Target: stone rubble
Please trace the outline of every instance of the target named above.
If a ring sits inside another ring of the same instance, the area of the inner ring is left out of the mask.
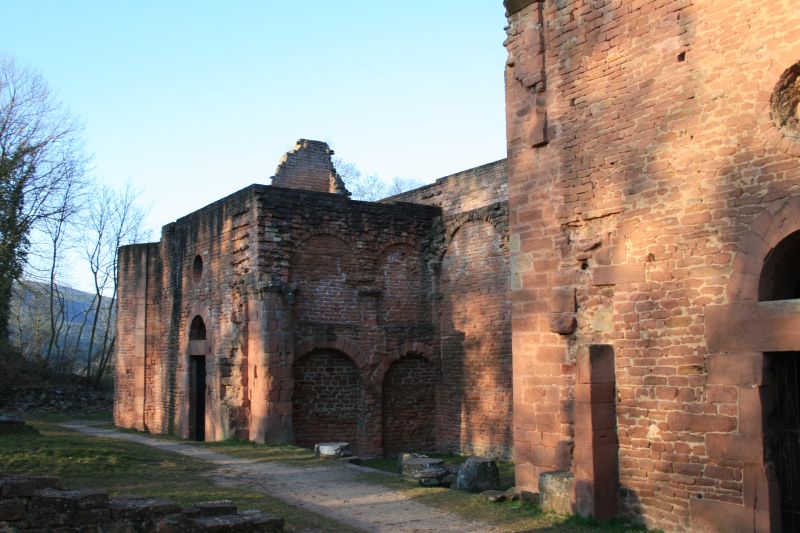
[[[109,497],[107,493],[96,490],[64,490],[60,478],[43,476],[0,475],[0,531],[19,532],[47,531],[78,532],[108,532],[131,533],[156,531],[173,533],[216,532],[283,532],[285,523],[282,518],[271,516],[257,510],[238,512],[236,505],[229,501],[198,503],[185,508],[173,502],[159,498],[123,497]]]

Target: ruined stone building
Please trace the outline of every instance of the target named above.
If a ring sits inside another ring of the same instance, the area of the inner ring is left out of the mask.
[[[622,515],[668,531],[791,531],[800,529],[800,411],[800,159],[800,10],[796,0],[507,0],[507,160],[455,175],[382,204],[349,201],[316,143],[301,143],[279,169],[271,187],[253,186],[165,227],[160,243],[121,249],[117,424],[217,439],[232,436],[305,444],[327,437],[355,441],[361,451],[388,452],[415,447],[513,455],[518,488],[537,491],[542,474],[565,471],[572,480],[573,511],[601,518]],[[193,392],[204,376],[207,394]]]
[[[505,160],[463,172],[382,203],[352,201],[332,165],[331,152],[325,143],[301,140],[280,164],[270,186],[253,185],[164,227],[161,242],[121,248],[118,334],[116,423],[120,425],[204,440],[242,438],[262,442],[294,442],[305,447],[324,441],[348,441],[361,453],[393,453],[410,450],[449,450],[511,456],[511,352]]]

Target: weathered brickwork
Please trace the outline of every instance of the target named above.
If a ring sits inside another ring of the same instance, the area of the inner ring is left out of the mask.
[[[444,379],[439,390],[440,405],[439,416],[440,441],[456,449],[504,454],[503,448],[510,439],[511,423],[511,361],[510,338],[506,325],[511,321],[507,299],[508,260],[501,233],[492,224],[493,218],[466,220],[452,236],[442,259],[440,289],[443,296],[440,302],[441,322],[442,369]]]
[[[506,78],[514,386],[514,438],[518,485],[535,490],[540,472],[573,471],[576,481],[575,510],[597,515],[593,501],[617,473],[601,468],[610,447],[618,447],[619,512],[664,530],[767,531],[781,528],[780,459],[773,453],[767,413],[776,387],[762,372],[766,351],[797,351],[800,345],[782,325],[793,319],[793,309],[759,301],[758,284],[771,249],[800,229],[797,207],[800,196],[800,145],[796,131],[797,77],[800,13],[794,0],[773,0],[757,4],[700,0],[563,0],[506,1],[508,25]],[[607,440],[608,384],[582,380],[580,371],[600,345],[613,350],[616,435]],[[763,317],[758,326],[745,330],[751,316]]]
[[[356,442],[359,416],[359,405],[360,389],[358,368],[346,355],[332,350],[312,352],[294,363],[293,418],[293,427],[296,443],[301,446],[313,447],[315,443],[330,441]]]
[[[441,207],[443,212],[437,222],[436,242],[433,247],[434,260],[431,266],[436,273],[433,312],[438,324],[442,379],[437,392],[436,428],[438,445],[449,451],[510,457],[512,440],[511,315],[509,284],[509,260],[506,161],[502,160],[439,179],[434,184],[392,197],[384,201],[408,201]]]
[[[440,206],[446,215],[465,212],[497,203],[507,201],[507,163],[505,159],[460,172],[452,175],[437,179],[434,183],[387,198],[384,202],[398,201]]]
[[[349,195],[342,180],[334,168],[331,157],[334,153],[325,142],[300,139],[293,150],[287,153],[280,162],[272,179],[272,185],[321,192],[325,192]]]
[[[407,452],[421,452],[436,448],[435,432],[436,388],[439,381],[439,373],[435,365],[421,356],[410,355],[394,362],[386,373],[383,385],[383,448],[385,453],[392,454]]]
[[[331,160],[325,143],[301,140],[295,150],[288,154],[271,186],[253,185],[164,227],[160,243],[121,248],[121,288],[116,419],[118,425],[209,440],[237,437],[262,442],[295,442],[307,446],[321,441],[346,440],[360,453],[400,452],[404,449],[470,451],[508,455],[511,446],[510,426],[510,308],[503,269],[508,269],[507,221],[502,162],[440,180],[440,184],[464,182],[464,176],[480,177],[480,188],[471,181],[460,201],[458,185],[437,196],[453,206],[470,206],[470,210],[446,213],[437,205],[416,205],[394,198],[384,203],[360,202],[317,188]],[[482,322],[464,316],[470,311],[453,303],[460,292],[486,301]],[[470,388],[486,382],[495,387],[484,394]],[[463,411],[446,395],[463,395]],[[474,263],[468,270],[457,266],[467,260]],[[446,326],[448,338],[445,350],[441,333]],[[310,165],[310,177],[302,173],[302,164]],[[409,376],[420,381],[409,391]],[[481,188],[491,183],[491,195]]]

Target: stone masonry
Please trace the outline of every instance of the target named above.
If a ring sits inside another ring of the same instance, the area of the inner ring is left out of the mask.
[[[161,531],[192,533],[225,531],[247,533],[284,531],[284,520],[255,510],[239,512],[235,504],[229,501],[197,503],[188,507],[183,507],[169,500],[131,496],[111,497],[106,492],[95,490],[64,490],[59,477],[8,475],[0,475],[0,530],[12,532],[41,532],[48,531],[71,532],[123,532],[127,533]]]
[[[560,509],[602,519],[620,516],[668,531],[800,531],[800,472],[795,434],[800,430],[800,281],[800,12],[795,0],[721,2],[717,0],[505,0],[508,60],[505,67],[508,159],[462,172],[379,203],[352,202],[329,164],[330,150],[320,142],[302,141],[287,155],[270,187],[254,185],[165,227],[161,242],[120,249],[116,422],[122,426],[213,439],[235,436],[260,441],[309,443],[327,436],[351,440],[360,453],[432,449],[514,456],[518,490],[534,492],[558,479]]]
[[[120,291],[115,419],[120,426],[205,440],[243,438],[261,442],[293,442],[307,447],[324,441],[348,441],[359,454],[435,450],[511,456],[511,363],[510,304],[507,285],[509,259],[504,161],[454,175],[415,192],[426,198],[395,197],[380,203],[352,201],[330,163],[332,152],[323,142],[300,140],[279,166],[271,186],[253,185],[164,227],[161,242],[123,247],[120,251]]]
[[[570,471],[575,479],[572,511],[604,518],[618,513],[668,531],[797,531],[798,502],[790,487],[797,482],[796,454],[782,435],[796,428],[798,416],[782,411],[780,398],[796,398],[800,315],[796,303],[800,221],[800,132],[798,125],[800,54],[800,10],[795,0],[721,2],[716,0],[506,0],[508,23],[506,79],[514,389],[514,443],[518,486],[535,492],[541,472]]]

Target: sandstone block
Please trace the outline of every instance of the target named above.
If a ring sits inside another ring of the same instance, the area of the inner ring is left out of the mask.
[[[181,509],[180,505],[168,500],[157,498],[118,497],[109,499],[109,506],[113,519],[149,519],[175,513],[179,513]]]
[[[569,472],[546,472],[539,475],[539,483],[540,506],[543,511],[553,512],[559,514],[572,514],[571,497],[574,485],[574,476]]]
[[[352,455],[350,449],[349,443],[345,442],[330,442],[326,443],[322,443],[316,444],[314,450],[315,456],[325,459],[330,458],[339,458]]]
[[[574,332],[577,327],[577,320],[575,314],[571,313],[551,313],[550,318],[550,331],[563,335],[568,335]]]
[[[495,461],[489,458],[483,457],[470,457],[464,462],[459,471],[456,481],[456,489],[469,492],[481,492],[487,490],[498,490],[500,482],[498,470]]]
[[[15,521],[22,520],[26,514],[27,500],[22,498],[13,498],[11,499],[6,499],[0,500],[0,521]]]

